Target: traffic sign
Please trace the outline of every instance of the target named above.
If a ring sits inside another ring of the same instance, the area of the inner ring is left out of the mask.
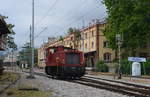
[[[136,57],[128,57],[128,61],[137,62],[146,62],[146,58]]]

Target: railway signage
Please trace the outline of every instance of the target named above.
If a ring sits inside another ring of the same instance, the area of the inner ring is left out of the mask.
[[[146,62],[146,58],[136,57],[128,57],[128,61],[137,62]]]

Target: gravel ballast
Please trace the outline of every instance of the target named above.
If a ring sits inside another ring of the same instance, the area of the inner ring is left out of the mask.
[[[91,88],[93,87],[86,86],[79,84],[65,81],[61,80],[54,79],[46,77],[40,76],[36,76],[38,75],[34,76],[37,78],[35,79],[26,79],[26,77],[30,74],[24,73],[20,71],[20,72],[22,76],[20,82],[19,80],[15,87],[19,87],[22,86],[22,82],[24,84],[30,84],[30,86],[34,88],[38,88],[40,91],[51,92],[53,96],[48,96],[48,95],[45,97],[132,97],[130,96],[129,96],[113,92],[101,89]]]
[[[37,76],[38,83],[39,82],[40,82],[42,86],[39,87],[43,87],[41,88],[45,90],[43,91],[53,91],[53,93],[54,97],[130,97],[125,95],[124,95],[108,91],[94,88],[78,84],[65,81],[59,80],[48,78],[43,77],[39,76]]]

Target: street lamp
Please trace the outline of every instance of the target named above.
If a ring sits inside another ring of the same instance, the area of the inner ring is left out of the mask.
[[[121,77],[121,47],[123,39],[122,40],[121,34],[116,34],[116,43],[118,47],[118,60],[119,58],[118,66],[119,64],[118,71],[118,79],[121,79],[122,75]]]

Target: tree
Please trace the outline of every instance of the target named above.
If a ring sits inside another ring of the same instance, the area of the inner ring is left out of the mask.
[[[25,43],[27,44],[23,44],[25,45],[23,46],[21,51],[19,53],[19,58],[20,62],[25,62],[23,63],[31,64],[31,50],[30,43]]]
[[[19,53],[19,61],[22,62],[26,63],[30,65],[31,65],[31,58],[32,60],[31,55],[32,57],[31,52],[32,54],[31,49],[30,43],[25,43],[27,44],[23,44],[25,45],[23,46],[21,51]],[[38,56],[37,49],[34,49],[34,62],[36,66],[38,61]]]
[[[74,32],[74,28],[71,28],[71,26],[68,30],[68,34],[72,34]]]
[[[81,31],[79,29],[73,28],[69,28],[68,30],[68,34],[74,34],[74,38],[75,38],[73,41],[73,42],[75,49],[78,49],[78,46],[80,41],[79,41],[81,38]]]
[[[109,41],[110,43],[110,47],[114,49],[116,49],[116,45],[115,36],[118,32],[119,33],[122,35],[123,39],[123,43],[122,47],[127,51],[129,52],[125,52],[131,55],[134,55],[134,53],[138,47],[150,41],[149,37],[150,37],[150,0],[103,0],[103,2],[106,6],[108,15],[107,22],[104,32],[104,34]]]
[[[15,26],[16,25],[11,24],[7,24],[7,26],[10,32],[11,33],[7,35],[7,42],[8,48],[10,48],[14,50],[18,49],[17,48],[17,46],[14,41],[13,35],[15,35],[15,33],[13,29]],[[9,17],[5,16],[0,15],[3,19],[7,19]]]
[[[6,25],[8,26],[8,29],[12,32],[6,37],[8,38],[7,42],[8,46],[8,48],[12,48],[13,50],[17,50],[17,46],[15,42],[14,41],[13,35],[15,35],[15,31],[14,33],[13,29],[15,25],[10,24]]]
[[[102,72],[108,72],[108,66],[102,61],[98,61],[96,65],[96,67],[97,71]]]

